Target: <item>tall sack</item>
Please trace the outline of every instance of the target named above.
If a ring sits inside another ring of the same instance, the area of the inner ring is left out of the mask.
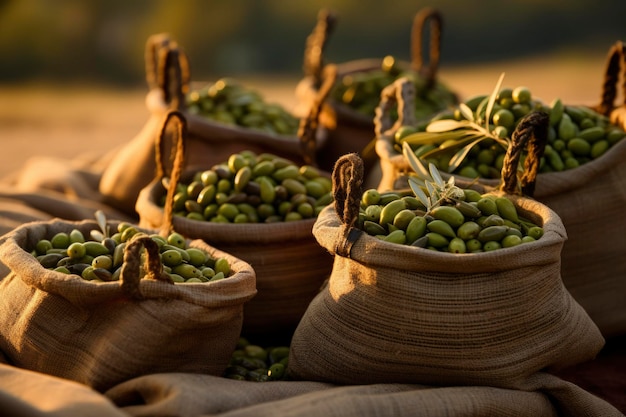
[[[217,122],[190,112],[186,104],[186,97],[190,89],[190,75],[188,58],[181,47],[166,34],[157,34],[149,37],[146,44],[145,56],[146,76],[149,91],[146,97],[146,106],[150,115],[148,120],[140,132],[130,141],[121,147],[103,173],[99,185],[99,190],[106,203],[128,213],[135,214],[135,203],[140,190],[151,182],[156,172],[154,145],[155,139],[159,134],[164,119],[170,110],[179,110],[184,114],[188,124],[189,138],[189,151],[188,160],[189,166],[208,166],[221,161],[232,153],[246,149],[258,152],[271,152],[294,160],[315,163],[315,147],[323,145],[325,139],[321,130],[316,142],[313,146],[313,153],[302,144],[296,135],[280,135]]]
[[[234,224],[195,220],[172,215],[174,194],[179,180],[188,178],[196,173],[193,169],[184,170],[184,149],[178,148],[167,191],[161,183],[166,176],[161,153],[157,162],[159,168],[157,177],[141,191],[135,207],[140,216],[140,226],[151,228],[167,227],[189,238],[201,239],[243,259],[253,267],[256,275],[257,296],[244,306],[244,320],[242,333],[249,337],[262,338],[275,336],[285,340],[289,339],[308,305],[318,292],[323,282],[327,279],[332,267],[332,257],[318,245],[312,234],[315,218],[287,222]],[[178,112],[171,112],[164,126],[164,130],[169,121],[179,123],[178,146],[184,146],[186,135],[184,116]],[[159,142],[166,140],[161,134]],[[162,147],[157,143],[157,150]],[[165,205],[160,204],[165,198]]]
[[[199,240],[189,242],[189,246],[202,249],[213,256],[227,258],[235,274],[220,281],[196,284],[174,284],[159,279],[161,264],[157,244],[148,236],[127,245],[120,281],[100,282],[88,281],[79,276],[45,269],[31,253],[38,240],[50,238],[60,232],[68,233],[77,228],[86,236],[100,226],[92,221],[69,222],[56,219],[51,221],[28,223],[5,235],[0,242],[0,261],[11,270],[0,282],[0,350],[11,365],[80,382],[102,392],[120,383],[139,376],[162,372],[180,372],[209,374],[219,376],[227,366],[240,334],[243,317],[243,304],[255,295],[255,275],[250,265]],[[145,246],[148,255],[145,267],[149,277],[140,279],[140,249]],[[117,229],[117,222],[106,222],[111,229]],[[146,229],[137,229],[146,233],[153,233]]]
[[[563,247],[561,273],[566,287],[572,295],[583,307],[598,326],[606,338],[626,334],[626,218],[622,215],[626,202],[626,140],[622,139],[599,158],[570,171],[539,174],[533,197],[548,206],[560,216],[570,237]],[[609,117],[612,123],[626,130],[626,102],[616,107],[614,103],[617,83],[611,73],[616,67],[614,63],[618,58],[621,63],[622,89],[626,89],[626,56],[623,43],[617,42],[610,50],[601,103],[595,109]]]
[[[558,172],[538,173],[534,190],[526,194],[551,208],[558,214],[566,228],[569,238],[564,244],[561,260],[562,264],[561,275],[566,288],[588,313],[606,337],[626,334],[626,221],[622,214],[626,201],[626,140],[622,139],[599,157],[578,167]],[[381,161],[382,173],[379,189],[386,190],[406,187],[406,173],[411,171],[402,155],[394,150],[392,135],[402,122],[390,123],[388,107],[411,98],[411,86],[407,83],[389,86],[386,98],[381,99],[381,105],[377,114],[377,125],[378,139],[376,149]],[[626,130],[626,102],[616,106],[617,87],[621,85],[622,91],[626,86],[626,68],[623,42],[617,42],[609,49],[599,105],[589,107],[610,119],[611,123]],[[459,181],[474,183],[486,190],[498,187],[500,180],[481,179],[475,180],[455,175]]]
[[[459,255],[386,242],[362,232],[356,225],[361,197],[362,168],[358,156],[348,155],[338,162],[333,173],[336,205],[325,208],[312,230],[318,242],[334,256],[333,270],[327,286],[310,304],[292,339],[289,362],[289,374],[296,379],[324,381],[342,384],[411,383],[434,385],[484,385],[513,388],[523,386],[530,376],[540,371],[563,368],[592,359],[602,348],[604,340],[595,324],[566,290],[560,277],[560,253],[567,236],[560,218],[546,206],[532,199],[499,191],[495,192],[513,201],[520,214],[543,227],[545,233],[537,242],[494,251]]]
[[[337,159],[342,155],[353,152],[357,153],[364,159],[366,176],[376,183],[379,177],[378,159],[374,148],[375,138],[373,116],[365,114],[332,96],[326,100],[319,122],[327,129],[326,145],[317,155],[318,164],[323,170],[331,171]],[[426,96],[441,94],[446,98],[440,99],[444,108],[446,101],[453,105],[457,100],[456,95],[448,92],[440,93],[446,90],[438,79],[438,70],[440,57],[443,17],[438,10],[427,7],[417,12],[413,19],[411,38],[411,62],[394,62],[403,71],[413,73],[417,81],[424,87],[419,90]],[[304,78],[297,84],[296,93],[301,107],[306,113],[324,80],[324,53],[330,36],[334,31],[337,24],[337,16],[324,8],[318,14],[317,23],[307,40],[304,56]],[[350,76],[358,77],[376,73],[384,68],[383,59],[361,59],[338,64],[338,83]],[[430,32],[429,61],[424,63],[423,52],[424,35],[428,27]],[[377,100],[378,93],[372,94]]]

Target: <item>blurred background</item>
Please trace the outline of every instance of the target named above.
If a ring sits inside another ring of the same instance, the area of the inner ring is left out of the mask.
[[[527,84],[537,95],[549,100],[556,96],[566,101],[595,101],[599,96],[607,51],[615,41],[626,39],[626,3],[622,0],[519,0],[497,1],[441,0],[431,3],[402,0],[319,0],[299,1],[265,0],[0,0],[0,142],[17,146],[15,154],[22,157],[41,150],[41,143],[60,143],[74,135],[90,134],[92,146],[104,148],[133,138],[146,120],[147,112],[143,98],[146,90],[143,54],[146,40],[152,34],[166,32],[179,42],[190,59],[192,80],[210,80],[225,76],[239,77],[288,107],[294,104],[293,90],[302,74],[304,45],[316,22],[318,11],[325,7],[336,14],[338,21],[326,48],[325,61],[339,63],[362,58],[380,58],[389,54],[407,61],[410,57],[410,34],[413,17],[422,7],[435,6],[444,17],[440,70],[440,78],[464,95],[490,92],[501,72],[506,72],[505,85]],[[14,156],[0,161],[3,172],[16,168],[22,161]],[[69,155],[77,146],[57,146],[48,152]]]
[[[607,46],[625,33],[626,2],[619,0],[484,0],[480,2],[464,0],[440,0],[434,3],[399,0],[384,2],[377,0],[320,0],[299,1],[265,0],[180,0],[175,2],[162,0],[0,0],[0,79],[2,83],[20,82],[38,79],[54,82],[85,82],[118,85],[136,85],[143,80],[143,48],[148,35],[165,31],[177,39],[191,57],[192,73],[201,79],[223,74],[300,74],[304,42],[314,26],[318,9],[328,8],[338,16],[338,23],[328,48],[328,59],[338,62],[366,57],[380,57],[387,54],[408,57],[412,16],[422,7],[433,6],[441,11],[445,19],[442,45],[442,62],[448,66],[549,54],[591,56],[604,55]]]

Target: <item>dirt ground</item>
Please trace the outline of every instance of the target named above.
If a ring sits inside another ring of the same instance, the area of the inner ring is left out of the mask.
[[[28,158],[35,155],[46,155],[71,159],[81,153],[104,153],[116,146],[132,139],[141,129],[149,115],[144,101],[147,89],[114,90],[98,87],[43,85],[32,85],[22,86],[0,85],[0,142],[3,150],[0,154],[0,177],[11,175],[21,168]],[[478,66],[455,68],[442,67],[439,72],[439,79],[458,92],[463,99],[476,94],[489,94],[493,89],[501,73],[505,73],[503,86],[512,87],[523,85],[529,87],[535,96],[548,103],[557,97],[567,104],[596,104],[600,97],[605,61],[604,55],[593,58],[562,57],[546,57],[516,62],[499,62]],[[276,77],[240,78],[242,82],[258,90],[270,101],[281,103],[289,109],[295,109],[297,102],[294,92],[299,79],[295,77]]]

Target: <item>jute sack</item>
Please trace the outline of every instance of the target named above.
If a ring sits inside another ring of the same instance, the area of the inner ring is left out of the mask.
[[[0,282],[0,348],[11,365],[22,368],[80,382],[102,392],[120,383],[138,376],[161,372],[182,372],[220,375],[227,366],[240,334],[243,316],[243,304],[255,295],[255,274],[249,264],[200,240],[189,242],[189,246],[203,249],[213,256],[227,258],[235,274],[221,281],[197,284],[175,284],[163,280],[158,245],[149,237],[135,238],[126,247],[120,280],[96,283],[75,275],[45,269],[31,253],[38,241],[48,239],[60,232],[68,233],[76,228],[86,236],[99,225],[91,221],[68,222],[56,219],[51,221],[28,223],[5,235],[0,241],[0,261],[11,270]],[[146,248],[147,258],[142,267],[141,247]],[[116,222],[107,222],[112,229],[118,227]],[[142,279],[141,269],[146,270],[146,277]]]
[[[563,249],[561,274],[566,288],[588,313],[606,337],[626,334],[626,219],[623,215],[623,208],[626,204],[626,141],[622,139],[599,158],[570,171],[543,173],[538,175],[533,197],[553,210],[559,215],[568,232],[569,238]],[[621,62],[622,90],[626,92],[626,55],[622,42],[617,42],[610,50],[601,102],[595,109],[609,117],[612,123],[626,130],[626,100],[619,106],[614,105],[617,85],[614,74],[618,57]]]
[[[179,181],[195,174],[195,170],[184,170],[184,146],[186,142],[186,127],[183,113],[172,111],[164,123],[178,126],[177,150],[167,190],[162,186],[165,177],[164,160],[160,157],[157,163],[159,167],[157,177],[141,191],[137,200],[136,209],[140,216],[140,225],[149,228],[159,228],[166,224],[173,230],[189,238],[201,239],[245,260],[253,267],[256,275],[257,296],[244,306],[243,334],[259,338],[275,336],[288,341],[309,303],[315,296],[332,269],[332,257],[318,245],[312,234],[315,218],[285,222],[236,224],[194,220],[185,217],[172,215],[174,197]],[[161,135],[158,141],[165,141],[165,136]]]
[[[188,166],[209,166],[224,160],[233,153],[246,149],[259,153],[264,152],[271,152],[299,162],[315,163],[315,149],[322,146],[325,140],[323,130],[315,130],[318,134],[312,143],[302,143],[296,135],[280,135],[217,122],[188,111],[185,98],[190,88],[190,75],[188,59],[182,48],[166,34],[159,34],[149,37],[146,46],[146,76],[149,89],[146,98],[146,106],[150,115],[142,130],[130,141],[121,147],[102,174],[99,185],[99,191],[103,196],[105,202],[126,212],[135,214],[135,203],[140,190],[154,178],[156,172],[154,146],[155,139],[169,110],[178,110],[183,112],[188,123],[189,139],[189,147]],[[316,100],[323,101],[324,97],[317,96]]]
[[[622,212],[626,201],[626,140],[622,139],[600,157],[578,167],[559,172],[538,173],[534,190],[526,194],[549,207],[559,215],[567,231],[569,238],[564,244],[561,260],[561,275],[566,288],[588,313],[606,337],[621,335],[626,333],[626,225]],[[404,157],[393,149],[391,136],[402,121],[393,124],[382,116],[387,110],[383,107],[411,100],[411,83],[398,84],[388,88],[386,99],[381,99],[378,140],[376,146],[382,168],[382,178],[378,188],[382,190],[406,188],[406,173],[411,171]],[[610,118],[612,124],[626,130],[626,103],[616,106],[615,102],[621,74],[622,79],[622,91],[626,85],[626,71],[624,45],[618,41],[609,50],[602,89],[600,103],[590,108]],[[498,188],[500,180],[479,179],[478,181],[455,175],[458,180],[467,183],[476,183],[485,190]],[[398,111],[403,116],[406,111]]]
[[[327,130],[326,146],[316,155],[319,167],[330,172],[339,157],[350,152],[358,153],[364,161],[366,177],[372,177],[372,182],[377,182],[380,175],[377,156],[374,149],[375,137],[373,119],[373,114],[369,116],[332,97],[332,93],[326,101],[319,121]],[[414,16],[411,37],[411,61],[396,63],[405,71],[412,71],[424,87],[419,90],[425,95],[443,88],[438,78],[438,71],[441,47],[442,15],[438,10],[428,7],[422,9]],[[325,82],[324,67],[324,53],[330,36],[334,30],[337,23],[337,16],[323,8],[318,14],[317,24],[307,40],[304,56],[304,76],[297,85],[295,93],[303,112],[308,112],[311,103],[315,98],[321,85]],[[383,59],[366,58],[338,64],[337,81],[349,76],[357,77],[382,70]],[[422,55],[427,22],[430,33],[429,59],[426,64]],[[455,94],[443,100],[454,104],[457,99]]]
[[[361,197],[362,165],[355,154],[340,158],[333,172],[336,205],[323,209],[312,231],[321,246],[334,255],[333,269],[327,286],[310,304],[292,339],[289,361],[289,374],[296,379],[332,382],[341,384],[414,383],[434,385],[486,385],[505,388],[520,387],[532,375],[542,370],[558,369],[593,359],[605,341],[595,324],[564,288],[560,275],[560,253],[567,234],[559,217],[546,206],[534,200],[500,191],[498,195],[512,199],[520,215],[543,227],[544,235],[536,242],[493,251],[460,255],[382,241],[361,231],[356,225]]]
[[[483,386],[465,386],[437,387],[414,384],[380,384],[341,386],[309,381],[275,381],[271,383],[255,383],[205,376],[182,374],[150,375],[121,384],[104,394],[123,411],[135,416],[163,416],[182,415],[186,416],[249,417],[276,415],[288,417],[320,416],[335,417],[378,417],[382,416],[405,417],[478,417],[494,416],[505,417],[593,417],[624,416],[616,407],[573,384],[544,373],[539,373],[522,389],[506,389]],[[23,381],[16,375],[13,379]]]

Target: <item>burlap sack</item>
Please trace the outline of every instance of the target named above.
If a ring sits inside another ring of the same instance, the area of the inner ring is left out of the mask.
[[[106,393],[122,410],[134,416],[218,416],[239,417],[276,415],[280,416],[375,417],[383,416],[404,417],[483,417],[487,416],[532,417],[544,416],[555,417],[593,416],[602,417],[623,415],[615,407],[575,385],[544,373],[535,374],[524,390],[517,390],[480,386],[437,387],[411,384],[376,384],[352,386],[342,386],[306,381],[277,381],[270,383],[252,383],[248,381],[225,380],[203,375],[155,375],[138,378],[119,385]],[[209,391],[214,395],[204,395]]]
[[[530,196],[551,208],[559,215],[570,237],[564,244],[561,260],[561,275],[566,288],[588,313],[606,337],[626,334],[626,222],[622,214],[626,201],[626,140],[621,140],[600,157],[576,168],[563,171],[538,174],[534,191]],[[623,78],[626,71],[622,42],[617,42],[609,51],[600,103],[592,109],[610,117],[612,123],[626,129],[626,103],[614,106],[621,71]],[[404,174],[411,170],[403,156],[393,149],[391,134],[399,125],[384,124],[381,117],[380,134],[376,146],[382,168],[382,178],[378,188],[382,190],[403,188],[407,185]],[[410,99],[410,85],[406,83],[389,90],[390,104]],[[499,186],[499,180],[480,179],[478,182],[485,190]],[[475,181],[455,175],[460,181],[468,183]],[[622,87],[626,86],[625,78]]]
[[[172,209],[174,192],[181,176],[185,174],[193,177],[194,169],[183,172],[186,136],[184,117],[180,112],[171,112],[165,124],[178,122],[179,126],[178,146],[167,193],[162,184],[165,169],[159,168],[159,175],[140,192],[136,205],[141,227],[156,228],[167,227],[189,238],[200,239],[217,246],[251,264],[256,274],[257,296],[244,306],[243,334],[257,338],[266,337],[270,340],[275,336],[288,341],[309,303],[315,296],[332,269],[332,257],[318,245],[312,234],[315,218],[291,222],[228,224],[199,221],[172,215]],[[164,163],[160,158],[157,165],[161,168]],[[165,195],[165,208],[160,203]],[[162,135],[160,141],[166,140]]]
[[[378,161],[374,146],[375,138],[373,116],[367,116],[330,97],[326,101],[319,121],[328,131],[327,144],[317,156],[318,163],[321,168],[330,172],[339,157],[350,152],[358,153],[365,162],[366,178],[371,177],[370,181],[377,184],[380,177]],[[411,62],[399,62],[401,67],[415,72],[419,78],[423,80],[428,91],[438,86],[438,71],[441,47],[442,15],[438,10],[427,7],[417,12],[413,20],[411,38]],[[337,17],[326,9],[319,12],[316,26],[307,39],[303,66],[304,76],[296,86],[296,95],[303,112],[307,112],[324,80],[324,53],[329,37],[335,29]],[[382,59],[361,59],[338,64],[338,79],[351,75],[371,72],[380,69],[382,65]],[[427,23],[430,23],[430,39],[429,60],[426,64],[422,55]]]
[[[566,288],[588,313],[606,337],[626,334],[626,220],[622,214],[626,203],[626,140],[622,139],[602,156],[569,172],[567,171],[539,174],[533,197],[549,207],[559,215],[568,232],[569,238],[563,248],[561,274]],[[610,117],[612,123],[626,130],[626,101],[616,107],[614,103],[617,83],[613,79],[612,70],[618,51],[621,62],[622,90],[626,87],[626,56],[622,43],[618,42],[610,50],[601,102],[595,109]]]
[[[313,229],[316,240],[334,256],[334,265],[327,287],[313,300],[302,319],[292,339],[289,361],[289,371],[292,378],[348,384],[395,383],[417,383],[435,385],[484,385],[507,388],[520,387],[532,375],[542,370],[562,368],[592,359],[602,348],[604,340],[595,324],[564,288],[560,275],[560,253],[567,234],[559,217],[546,206],[531,199],[499,192],[514,202],[520,214],[543,227],[544,235],[537,242],[489,252],[459,255],[386,242],[362,232],[354,226],[361,197],[362,172],[356,155],[348,155],[339,161],[333,172],[335,206],[328,206],[320,215]]]
[[[262,132],[242,127],[222,124],[187,111],[185,99],[190,84],[189,63],[183,49],[165,34],[149,36],[146,46],[146,75],[149,91],[146,97],[146,105],[150,115],[142,130],[130,141],[119,150],[101,177],[99,185],[99,190],[105,202],[128,213],[135,213],[135,203],[140,190],[154,178],[156,170],[154,144],[163,122],[169,110],[178,110],[183,112],[187,120],[189,133],[189,143],[188,166],[209,166],[224,160],[233,153],[246,149],[259,153],[264,152],[271,152],[300,162],[315,163],[315,147],[322,147],[325,141],[323,130],[316,130],[317,136],[313,138],[314,144],[302,143],[297,136],[280,135]],[[324,97],[317,96],[318,101],[323,101]]]
[[[189,242],[190,246],[200,248],[217,257],[226,257],[235,273],[226,279],[210,283],[192,284],[175,284],[152,278],[160,276],[161,264],[156,243],[149,238],[137,239],[127,247],[120,281],[97,283],[85,280],[79,276],[45,269],[31,253],[36,243],[61,231],[68,233],[76,227],[86,236],[99,226],[93,221],[70,222],[58,220],[29,223],[4,236],[0,242],[0,259],[11,271],[0,283],[0,348],[11,365],[76,381],[102,391],[131,378],[157,372],[184,372],[220,375],[227,366],[240,334],[243,316],[243,304],[255,295],[255,275],[250,265],[199,240]],[[144,245],[148,254],[145,268],[151,275],[146,279],[139,279],[140,258],[139,251]],[[117,223],[108,222],[113,229]]]

